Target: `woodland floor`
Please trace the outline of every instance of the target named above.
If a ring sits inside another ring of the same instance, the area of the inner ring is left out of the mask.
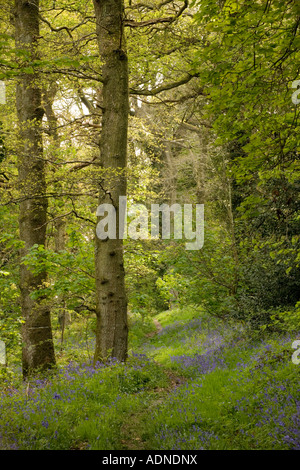
[[[133,413],[128,417],[128,421],[125,422],[121,428],[121,438],[122,448],[119,450],[152,450],[147,441],[147,426],[149,415],[153,409],[160,405],[166,400],[168,396],[178,385],[182,384],[187,380],[183,377],[177,375],[167,370],[170,380],[170,386],[163,388],[158,388],[154,390],[154,394],[149,405],[143,410],[137,413]]]

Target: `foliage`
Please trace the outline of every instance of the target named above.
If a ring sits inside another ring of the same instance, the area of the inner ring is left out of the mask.
[[[140,447],[155,450],[235,450],[243,449],[286,450],[299,448],[299,399],[298,366],[291,361],[293,336],[270,334],[264,338],[251,338],[250,332],[240,324],[225,324],[221,320],[213,319],[207,312],[191,308],[162,312],[154,318],[161,323],[162,329],[159,334],[144,339],[143,349],[146,353],[132,353],[126,365],[112,361],[106,364],[97,363],[94,368],[91,363],[73,362],[60,366],[50,375],[39,375],[24,383],[16,376],[2,383],[0,432],[2,449],[60,449],[111,450],[132,448],[131,438]],[[183,342],[181,355],[175,353],[174,340]],[[129,429],[137,435],[128,436]],[[169,378],[177,380],[171,386]],[[165,349],[164,356],[159,353]],[[171,364],[166,358],[171,357]],[[149,355],[157,360],[149,359]]]
[[[218,332],[210,327],[197,323],[197,348],[192,347],[190,342],[192,322],[185,324],[185,334],[181,336],[185,346],[184,353],[172,357],[172,368],[190,378],[185,384],[179,384],[164,402],[157,408],[153,409],[151,418],[145,427],[144,439],[148,439],[148,445],[157,450],[228,450],[251,449],[295,449],[299,447],[299,436],[297,425],[299,419],[298,384],[298,368],[291,360],[293,351],[291,345],[292,341],[289,336],[270,336],[265,339],[253,339],[247,330],[241,330],[232,335],[232,325],[227,336],[223,325]],[[172,344],[172,339],[181,334],[182,326],[176,322],[170,324],[171,328],[164,330],[164,345]],[[154,356],[162,360],[158,351]],[[173,354],[169,348],[168,355]],[[152,346],[147,350],[152,351]]]
[[[207,47],[195,53],[194,67],[200,71],[209,99],[204,115],[210,116],[217,139],[216,144],[221,145],[227,154],[226,170],[231,180],[235,238],[239,243],[239,293],[238,300],[245,317],[254,310],[270,309],[279,305],[294,305],[299,299],[298,239],[299,227],[299,118],[299,108],[292,100],[292,83],[299,75],[299,53],[297,32],[299,21],[298,3],[293,1],[285,6],[279,1],[263,3],[257,2],[234,2],[228,1],[214,4],[209,1],[193,2],[199,8],[194,18],[205,33]]]
[[[299,58],[299,7],[297,1],[195,0],[188,2],[125,2],[124,20],[129,64],[130,107],[127,170],[128,206],[141,202],[148,209],[152,203],[205,203],[204,247],[199,250],[185,250],[185,240],[124,239],[124,262],[128,298],[129,358],[126,363],[91,364],[95,344],[96,316],[94,249],[97,201],[105,177],[118,182],[123,172],[102,168],[99,147],[103,106],[101,67],[97,45],[93,2],[44,1],[40,15],[39,59],[32,61],[27,51],[15,47],[11,2],[3,0],[0,6],[0,79],[6,82],[6,104],[0,106],[0,337],[6,344],[7,366],[0,369],[2,387],[0,429],[0,447],[23,449],[119,449],[128,447],[127,424],[138,422],[139,441],[134,443],[156,449],[299,449],[299,391],[297,366],[291,362],[293,340],[298,337],[300,321],[299,104],[292,100],[294,82],[300,79]],[[34,245],[21,260],[17,210],[21,200],[17,161],[21,143],[17,135],[15,84],[24,73],[37,76],[43,97],[43,143],[47,185],[47,236],[45,245]],[[30,295],[50,307],[58,369],[24,383],[20,379],[21,338],[20,265],[24,265],[33,273],[47,272],[47,281]],[[63,314],[69,318],[65,325],[61,320]]]
[[[0,339],[5,342],[6,348],[7,364],[15,360],[15,354],[19,347],[20,343],[20,326],[22,322],[20,315],[18,280],[18,250],[21,244],[18,238],[16,223],[16,215],[8,210],[8,208],[0,208],[1,231],[0,244],[0,254],[1,258],[0,271]]]
[[[51,376],[38,376],[18,388],[11,383],[6,384],[1,400],[1,438],[5,447],[20,450],[29,449],[33,450],[86,449],[102,449],[111,448],[119,444],[118,431],[122,422],[122,416],[135,409],[148,393],[143,391],[166,383],[167,379],[163,371],[142,355],[133,355],[126,366],[116,362],[106,365],[99,363],[94,367],[89,363],[72,363],[60,369]]]

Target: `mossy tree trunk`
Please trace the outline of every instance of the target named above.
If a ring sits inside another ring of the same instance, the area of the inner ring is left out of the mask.
[[[16,96],[19,125],[18,164],[20,197],[21,198],[19,224],[20,238],[23,242],[21,257],[27,254],[34,245],[45,245],[46,236],[47,208],[45,173],[45,163],[43,157],[42,132],[41,127],[44,112],[41,103],[41,93],[38,73],[33,70],[26,71],[18,79]],[[43,286],[47,278],[46,272],[33,273],[21,262],[20,273],[21,307],[24,320],[22,333],[23,345],[23,373],[25,377],[34,371],[51,367],[55,364],[55,358],[50,317],[50,311],[46,301],[43,297],[31,296]],[[15,30],[16,48],[24,51],[26,59],[29,63],[38,59],[39,17],[39,0],[15,0]]]
[[[100,154],[99,165],[103,174],[99,183],[99,204],[108,203],[113,205],[116,211],[117,228],[116,233],[116,239],[101,240],[96,236],[95,258],[96,268],[96,304],[97,318],[96,345],[94,359],[104,361],[111,357],[115,358],[120,361],[126,360],[128,331],[127,320],[127,303],[125,285],[125,276],[123,262],[123,241],[119,235],[119,196],[126,196],[127,139],[129,107],[128,84],[128,61],[127,57],[123,23],[124,13],[124,0],[94,0],[98,43],[102,63],[103,97],[103,110],[100,143]]]

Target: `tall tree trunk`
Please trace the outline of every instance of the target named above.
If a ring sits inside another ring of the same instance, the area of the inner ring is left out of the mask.
[[[111,356],[123,362],[127,356],[127,340],[128,336],[127,315],[127,303],[125,285],[125,276],[123,262],[123,241],[119,236],[119,196],[126,196],[126,178],[125,171],[127,163],[127,137],[129,108],[128,83],[128,65],[123,24],[124,6],[123,0],[94,0],[98,43],[102,63],[103,93],[103,107],[102,126],[100,142],[100,165],[103,169],[104,175],[100,184],[99,204],[106,203],[112,204],[116,208],[117,230],[117,238],[102,240],[96,237],[95,257],[96,279],[96,303],[97,319],[96,342],[94,361],[100,360],[104,361]]]
[[[48,124],[48,133],[50,141],[50,148],[52,151],[52,159],[56,160],[60,150],[61,140],[58,131],[58,120],[53,108],[53,105],[57,91],[57,84],[52,82],[43,93],[43,105]],[[58,253],[65,250],[66,226],[66,221],[63,217],[54,219],[54,224],[55,230],[54,237],[55,251]],[[66,312],[64,295],[62,295],[57,299],[59,306],[58,321],[61,328],[61,349],[63,344],[65,328],[67,321],[67,312]],[[61,198],[57,201],[56,210],[57,211],[54,215],[59,217],[62,215],[65,205],[63,199]],[[58,179],[54,185],[55,191],[58,193],[62,191],[63,187],[63,183]],[[57,180],[55,174],[56,170],[52,168],[53,175],[53,179]]]
[[[37,73],[23,73],[18,81],[16,98],[19,123],[19,137],[18,160],[19,182],[21,199],[19,223],[20,237],[24,244],[20,255],[25,256],[33,245],[45,245],[47,200],[45,196],[46,189],[41,126],[43,111],[41,104],[41,92],[39,87]],[[55,358],[49,309],[44,298],[32,299],[31,294],[41,287],[46,280],[46,273],[33,274],[25,265],[21,263],[20,272],[21,306],[24,322],[22,334],[23,340],[23,374],[26,376],[37,369],[45,369],[55,364]],[[28,56],[28,63],[38,59],[37,42],[39,35],[39,0],[15,0],[15,27],[16,47],[27,52]]]

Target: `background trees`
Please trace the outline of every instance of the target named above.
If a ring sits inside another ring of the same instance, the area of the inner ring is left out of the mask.
[[[208,2],[202,2],[195,20],[207,30],[207,47],[199,53],[196,62],[208,79],[211,99],[208,108],[218,140],[226,151],[227,167],[232,186],[232,205],[235,223],[235,235],[239,243],[240,273],[240,300],[247,303],[243,309],[246,316],[251,309],[257,310],[257,316],[264,320],[261,310],[285,304],[293,305],[299,298],[299,228],[298,224],[299,198],[299,109],[292,101],[292,82],[299,74],[299,8],[297,3],[292,1],[284,5],[283,2],[243,2],[239,5],[233,2],[227,2],[221,7]]]

